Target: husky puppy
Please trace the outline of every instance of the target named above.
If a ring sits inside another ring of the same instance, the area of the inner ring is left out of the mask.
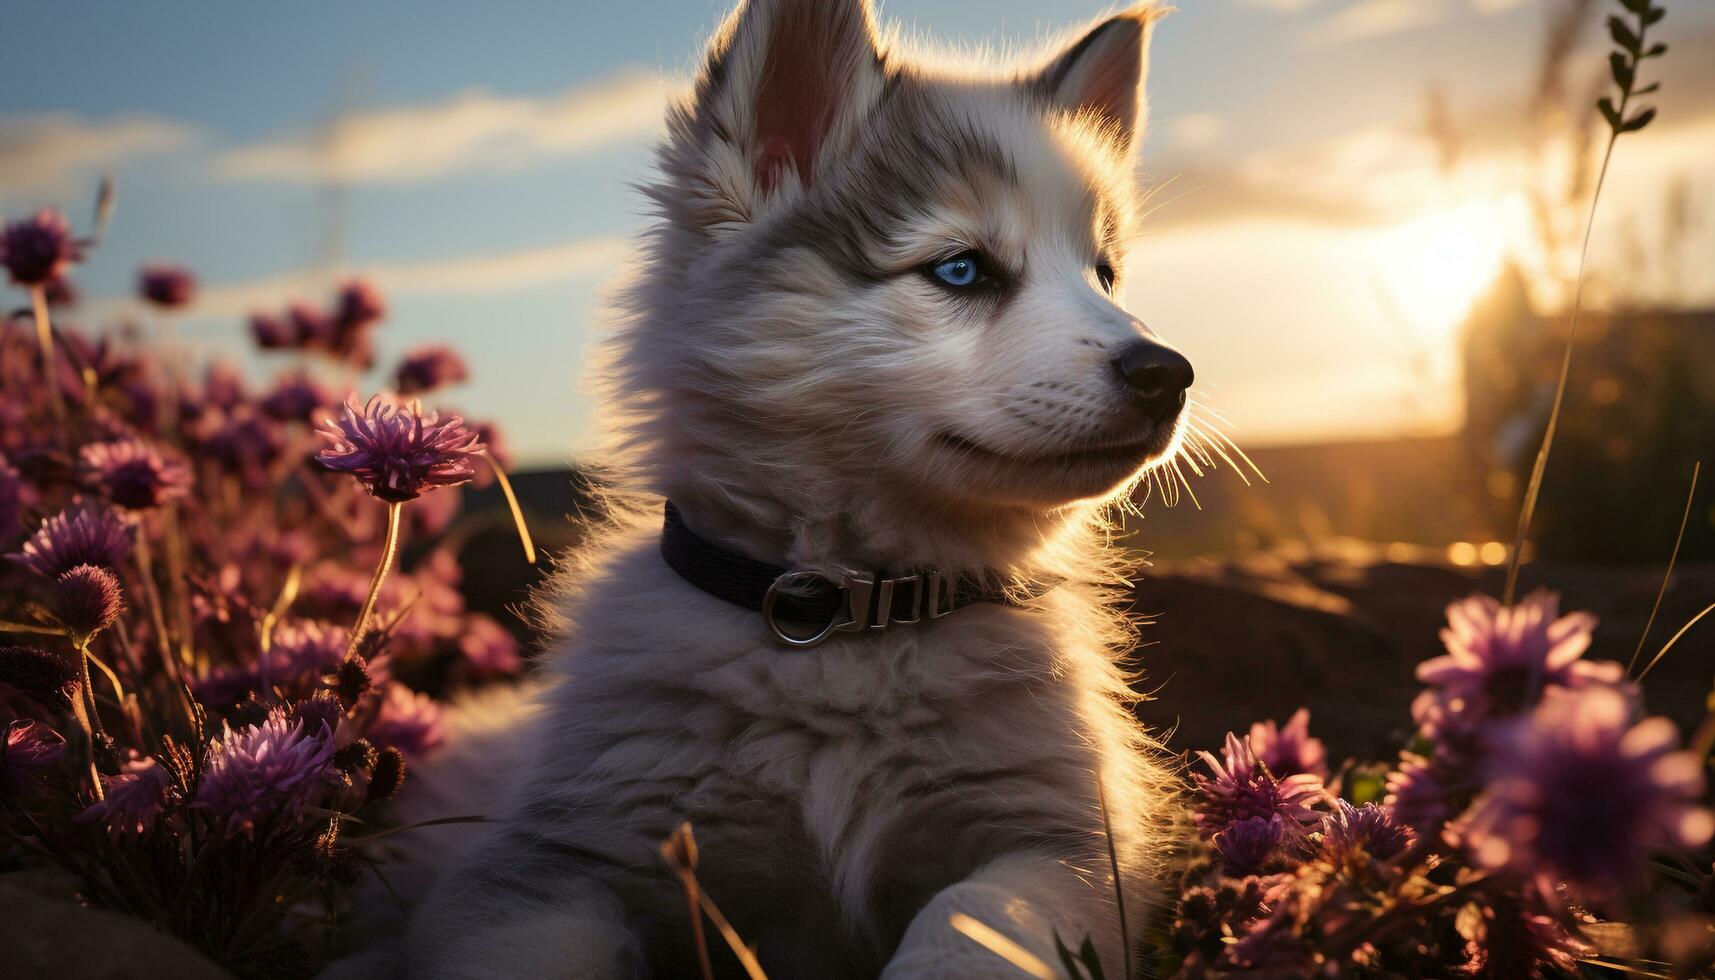
[[[658,848],[682,820],[695,827],[701,884],[774,978],[1018,977],[1018,969],[953,927],[965,915],[1054,964],[1056,935],[1074,948],[1090,935],[1111,977],[1123,971],[1122,933],[1139,939],[1174,802],[1159,747],[1134,720],[1120,657],[1133,639],[1108,592],[1119,580],[1100,524],[1104,503],[1176,450],[1191,366],[1114,300],[1135,218],[1134,170],[1145,117],[1143,82],[1154,7],[1133,7],[1104,19],[1045,57],[1006,71],[914,55],[877,29],[867,0],[747,0],[718,30],[692,90],[670,110],[650,196],[658,217],[619,299],[604,375],[627,487],[654,495],[650,509],[613,506],[617,518],[562,571],[554,601],[562,626],[523,749],[487,763],[507,772],[509,802],[440,877],[411,925],[407,973],[421,978],[690,977],[699,973],[685,895]],[[661,496],[674,502],[686,528],[719,551],[840,582],[854,570],[934,569],[948,578],[1012,582],[1014,596],[793,649],[774,636],[762,615],[694,586],[663,558]],[[710,929],[716,970],[738,975],[738,963]]]

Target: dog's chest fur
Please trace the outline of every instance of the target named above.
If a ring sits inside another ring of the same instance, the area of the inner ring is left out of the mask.
[[[841,949],[854,975],[874,975],[914,914],[933,894],[1002,854],[1041,849],[1094,872],[1107,866],[1094,774],[1133,785],[1108,786],[1110,798],[1136,800],[1150,776],[1130,743],[1129,717],[1104,694],[1112,669],[1065,608],[1090,599],[1070,592],[1049,598],[1060,612],[970,607],[942,620],[794,651],[767,640],[757,615],[696,591],[666,568],[649,536],[639,532],[617,550],[575,601],[576,630],[554,665],[567,680],[553,691],[516,805],[515,840],[534,840],[542,860],[569,862],[568,872],[599,875],[622,895],[652,955],[682,950],[688,937],[683,901],[657,854],[658,843],[682,820],[691,821],[701,850],[700,878],[710,895],[781,976],[798,975],[795,964],[835,968]]]

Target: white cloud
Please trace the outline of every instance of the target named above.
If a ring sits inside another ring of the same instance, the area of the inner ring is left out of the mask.
[[[1379,37],[1441,22],[1447,17],[1448,11],[1444,0],[1358,0],[1326,18],[1312,28],[1308,36],[1312,41],[1335,43]]]
[[[651,134],[660,129],[669,83],[657,73],[630,69],[550,97],[514,97],[473,90],[436,104],[383,109],[346,115],[319,132],[302,133],[230,150],[216,159],[215,173],[231,179],[305,181],[338,180],[371,183],[418,182],[460,173],[517,170],[550,158],[572,155]]]
[[[11,198],[56,196],[74,189],[72,179],[98,168],[111,168],[129,159],[172,151],[190,143],[196,135],[192,126],[141,114],[96,121],[68,113],[0,117],[0,194]]]
[[[1303,10],[1321,1],[1319,0],[1239,0],[1246,6],[1261,8],[1283,13],[1289,13]]]
[[[1470,6],[1479,13],[1486,15],[1497,15],[1524,6],[1531,4],[1534,0],[1470,0]]]
[[[1214,113],[1200,112],[1179,116],[1166,120],[1163,126],[1165,138],[1177,149],[1192,151],[1207,149],[1220,141],[1226,130],[1226,124],[1222,117]]]

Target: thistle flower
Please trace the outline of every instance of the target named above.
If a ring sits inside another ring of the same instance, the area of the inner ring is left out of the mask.
[[[1215,834],[1212,842],[1228,874],[1240,877],[1257,873],[1280,845],[1285,830],[1281,815],[1277,814],[1247,818]]]
[[[1558,616],[1558,596],[1539,590],[1512,607],[1504,607],[1491,597],[1475,595],[1447,607],[1449,625],[1440,635],[1449,653],[1418,665],[1417,678],[1433,688],[1414,705],[1413,712],[1432,737],[1448,727],[1466,729],[1494,719],[1516,716],[1530,710],[1529,694],[1551,687],[1578,688],[1593,684],[1618,684],[1625,675],[1619,663],[1580,660],[1590,644],[1595,618],[1582,612]]]
[[[332,320],[320,310],[306,302],[293,302],[288,306],[285,316],[290,341],[286,346],[299,349],[326,349],[330,344],[334,329]]]
[[[99,493],[118,507],[128,510],[154,509],[173,499],[185,496],[191,487],[191,472],[183,461],[166,456],[149,443],[136,438],[86,444],[79,452],[78,462],[79,476],[84,485]]]
[[[1578,961],[1598,953],[1595,947],[1569,934],[1556,919],[1529,903],[1526,896],[1509,889],[1492,889],[1485,892],[1482,900],[1467,904],[1455,921],[1459,933],[1466,941],[1463,950],[1466,960],[1455,972],[1462,976],[1505,978],[1533,978],[1545,976],[1578,976]]]
[[[1511,727],[1494,760],[1494,776],[1470,815],[1466,841],[1477,863],[1493,868],[1507,867],[1527,875],[1548,871],[1588,895],[1601,896],[1620,889],[1638,871],[1642,857],[1653,848],[1701,846],[1715,833],[1715,816],[1698,804],[1704,785],[1700,760],[1692,753],[1676,751],[1677,735],[1671,721],[1654,717],[1632,725],[1629,700],[1612,688],[1594,687],[1579,691],[1551,691],[1530,718]]]
[[[1280,815],[1283,819],[1283,833],[1293,838],[1301,837],[1319,818],[1310,808],[1324,793],[1321,779],[1311,774],[1296,774],[1278,780],[1258,761],[1248,742],[1228,732],[1222,760],[1207,752],[1198,753],[1213,775],[1195,774],[1196,790],[1194,817],[1199,833],[1206,840],[1250,818]]]
[[[336,300],[326,349],[336,360],[366,370],[374,364],[374,353],[371,338],[372,329],[386,314],[385,304],[379,293],[369,282],[354,279],[343,286]]]
[[[54,611],[60,623],[76,637],[88,638],[107,628],[116,620],[122,608],[122,591],[118,580],[111,570],[83,563],[60,575],[55,584],[54,597]]]
[[[266,657],[273,683],[294,683],[301,687],[309,686],[322,676],[336,672],[341,664],[348,637],[344,629],[319,620],[291,620],[280,624],[274,631],[270,650]]]
[[[44,724],[26,721],[13,721],[6,727],[4,740],[0,742],[0,788],[8,798],[21,796],[37,788],[59,763],[64,749],[64,740],[59,734]]]
[[[285,440],[276,423],[247,404],[240,404],[225,412],[210,411],[200,424],[201,448],[226,470],[251,479],[259,479],[267,467],[279,458],[285,447]]]
[[[353,279],[343,284],[336,299],[334,318],[347,330],[360,330],[375,324],[386,316],[387,306],[378,289],[369,280]]]
[[[196,281],[192,273],[182,266],[155,262],[140,269],[138,281],[139,295],[148,302],[163,309],[177,309],[189,305],[195,295]]]
[[[1383,806],[1394,821],[1412,828],[1419,836],[1435,833],[1452,815],[1452,793],[1439,776],[1437,768],[1430,759],[1405,751],[1398,766],[1386,776]]]
[[[247,401],[244,374],[230,362],[222,360],[211,363],[204,372],[202,396],[206,401],[223,410],[229,410]]]
[[[304,723],[310,731],[318,731],[325,727],[331,737],[337,736],[344,713],[344,709],[338,699],[329,693],[322,691],[297,702],[292,708],[291,721]]]
[[[63,658],[34,647],[13,645],[0,647],[0,682],[41,707],[57,712],[67,710],[79,687],[79,674],[75,666]]]
[[[1361,852],[1377,860],[1386,861],[1398,855],[1411,845],[1415,836],[1411,829],[1399,823],[1382,807],[1372,802],[1358,807],[1344,800],[1336,800],[1323,825],[1323,835],[1319,849],[1321,856],[1335,866],[1341,865]]]
[[[311,732],[304,721],[291,721],[285,707],[275,706],[263,722],[236,731],[224,724],[222,736],[210,746],[194,805],[207,810],[233,834],[277,815],[293,817],[332,770],[334,738],[325,725]]]
[[[297,346],[297,334],[289,320],[263,312],[253,312],[248,319],[248,328],[257,347],[263,350],[287,350]]]
[[[514,675],[522,669],[523,663],[519,655],[519,646],[515,637],[499,623],[486,615],[474,614],[466,618],[458,643],[465,668],[471,675],[481,678]]]
[[[258,404],[263,413],[280,422],[312,422],[317,411],[335,403],[333,396],[321,385],[304,373],[300,372],[280,377],[274,387]]]
[[[388,748],[378,756],[374,762],[370,782],[366,791],[366,799],[372,802],[392,798],[403,785],[408,768],[403,755],[397,748]]]
[[[425,694],[414,692],[400,684],[393,684],[388,687],[376,717],[366,731],[366,736],[378,749],[397,748],[408,756],[421,757],[444,743],[445,737],[442,726],[442,712],[439,704]]]
[[[373,496],[394,503],[413,499],[425,491],[468,483],[473,473],[472,457],[482,452],[483,446],[455,415],[442,422],[434,412],[425,417],[416,401],[396,408],[376,396],[360,409],[354,398],[346,401],[341,419],[328,421],[318,433],[328,444],[316,457],[327,468],[353,474]]]
[[[148,833],[155,827],[168,801],[171,788],[171,779],[167,771],[151,757],[143,757],[126,762],[120,775],[103,778],[105,797],[76,816],[77,822],[102,826],[115,839],[136,839]]]
[[[73,236],[67,218],[56,209],[44,207],[31,217],[7,223],[0,235],[0,263],[6,267],[13,283],[25,287],[44,285],[63,274],[69,265],[82,259],[81,246]]]
[[[62,512],[46,520],[38,531],[23,545],[21,553],[11,556],[38,574],[52,580],[80,565],[90,565],[111,569],[116,568],[130,548],[129,531],[125,523],[110,510],[82,508]]]
[[[1324,743],[1310,736],[1308,728],[1310,716],[1308,708],[1299,708],[1284,726],[1278,726],[1273,719],[1252,724],[1249,735],[1249,743],[1256,757],[1277,777],[1308,773],[1326,781],[1329,774]]]
[[[401,396],[413,396],[467,380],[469,376],[468,368],[463,358],[451,348],[443,345],[428,345],[406,352],[395,374],[395,388]]]

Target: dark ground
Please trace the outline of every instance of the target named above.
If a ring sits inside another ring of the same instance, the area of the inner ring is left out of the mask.
[[[1481,522],[1471,513],[1433,512],[1433,498],[1461,478],[1441,468],[1453,451],[1449,440],[1421,440],[1412,445],[1380,444],[1306,456],[1279,451],[1259,459],[1275,483],[1246,491],[1228,472],[1196,484],[1205,510],[1148,508],[1137,538],[1162,551],[1182,553],[1209,535],[1231,534],[1242,507],[1292,511],[1297,497],[1329,499],[1310,482],[1343,487],[1327,511],[1343,515],[1323,530],[1348,534],[1355,525],[1382,536],[1388,547],[1331,536],[1314,546],[1281,538],[1226,557],[1157,559],[1136,581],[1134,610],[1153,616],[1136,657],[1155,699],[1141,709],[1146,722],[1174,732],[1168,744],[1179,751],[1217,747],[1224,732],[1270,717],[1283,720],[1301,704],[1312,709],[1312,727],[1336,758],[1390,759],[1410,734],[1408,708],[1417,691],[1415,664],[1438,654],[1446,605],[1477,590],[1498,596],[1504,582],[1501,568],[1458,568],[1447,561],[1444,548],[1402,544],[1414,538],[1466,533],[1482,541]],[[1590,658],[1629,660],[1660,584],[1660,567],[1531,564],[1523,571],[1521,592],[1544,586],[1563,593],[1563,610],[1589,610],[1601,618]],[[522,598],[531,579],[496,490],[473,492],[462,555],[468,568],[466,590],[473,607],[493,612]],[[1689,632],[1644,683],[1649,709],[1669,715],[1688,731],[1702,718],[1715,676],[1714,614]],[[587,503],[569,471],[526,473],[515,480],[539,543],[549,552],[574,542],[577,532],[564,515]],[[1715,564],[1681,566],[1655,624],[1645,660],[1705,605],[1715,600]],[[1321,469],[1357,452],[1366,460],[1362,467],[1327,473]],[[1277,524],[1282,535],[1301,529]]]

